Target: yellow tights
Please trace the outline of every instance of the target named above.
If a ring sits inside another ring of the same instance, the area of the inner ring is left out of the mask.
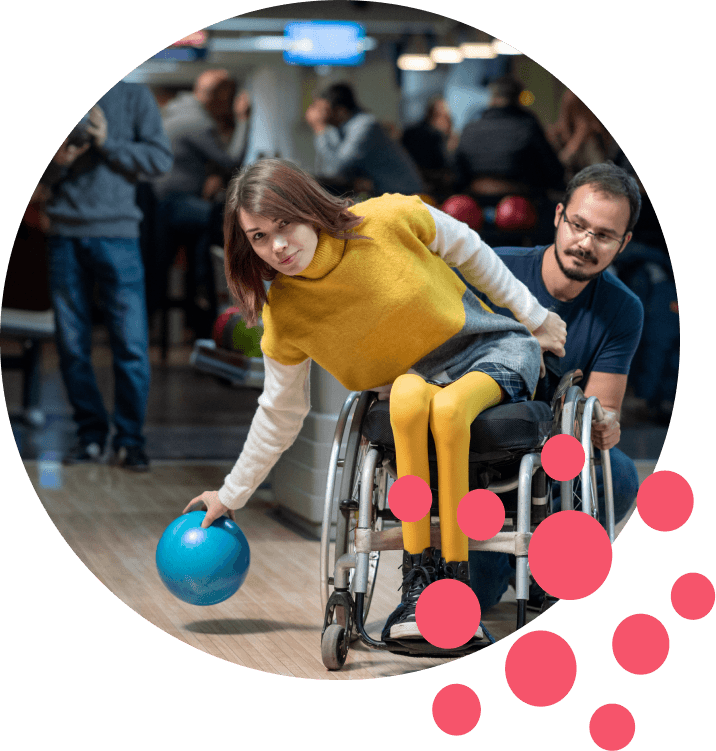
[[[395,440],[398,477],[414,475],[429,483],[429,472],[427,439],[429,425],[436,443],[438,472],[438,490],[441,534],[441,557],[450,562],[468,561],[468,538],[460,529],[457,522],[457,508],[461,499],[469,490],[468,465],[471,424],[478,414],[502,400],[502,389],[493,378],[481,372],[471,372],[445,387],[428,384],[419,375],[405,374],[396,379],[390,394],[390,418]],[[403,548],[410,554],[420,553],[430,546],[430,513],[417,522],[402,522]]]

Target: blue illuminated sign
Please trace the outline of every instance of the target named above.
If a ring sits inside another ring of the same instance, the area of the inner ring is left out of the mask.
[[[349,22],[318,21],[294,22],[286,25],[284,35],[288,43],[283,55],[285,61],[290,64],[315,66],[320,65],[337,65],[348,66],[361,64],[365,58],[364,46],[365,30],[360,24]]]

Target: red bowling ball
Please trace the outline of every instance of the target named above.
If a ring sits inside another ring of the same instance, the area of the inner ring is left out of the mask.
[[[467,195],[458,194],[447,198],[441,207],[441,210],[456,219],[465,223],[474,231],[478,231],[483,227],[484,221],[484,215],[482,210],[478,203],[471,197]]]
[[[538,217],[537,212],[531,201],[522,196],[510,195],[501,199],[496,208],[495,215],[495,225],[500,229],[510,231],[526,231],[532,229],[536,225]]]
[[[240,315],[239,307],[231,306],[219,315],[215,321],[213,326],[212,337],[218,347],[225,347],[225,331],[229,322],[233,316]]]

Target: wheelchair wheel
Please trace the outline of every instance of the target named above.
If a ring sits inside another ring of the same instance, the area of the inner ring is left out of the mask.
[[[574,483],[573,498],[574,509],[577,510],[587,511],[587,507],[586,492],[588,492],[590,501],[591,515],[598,520],[598,496],[596,478],[595,459],[593,446],[591,449],[585,460],[589,467],[586,483],[584,474],[580,476],[579,481]]]
[[[348,650],[348,645],[345,636],[345,630],[343,626],[335,623],[328,626],[322,636],[321,643],[321,651],[323,664],[329,670],[338,670],[342,668],[346,661]]]
[[[562,416],[562,433],[575,437],[585,448],[585,467],[578,477],[573,480],[561,482],[562,509],[573,509],[590,513],[594,518],[598,519],[598,496],[595,453],[591,438],[591,421],[595,401],[594,397],[586,398],[582,390],[578,386],[574,386],[569,389]]]

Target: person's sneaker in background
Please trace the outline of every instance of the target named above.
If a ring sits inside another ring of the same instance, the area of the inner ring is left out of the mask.
[[[138,446],[121,446],[116,452],[116,463],[120,466],[129,470],[137,472],[145,472],[149,470],[149,461],[143,449]]]
[[[104,452],[103,448],[99,443],[95,442],[84,443],[78,442],[63,456],[62,463],[65,465],[71,465],[91,463],[98,463],[102,460],[102,456]]]

